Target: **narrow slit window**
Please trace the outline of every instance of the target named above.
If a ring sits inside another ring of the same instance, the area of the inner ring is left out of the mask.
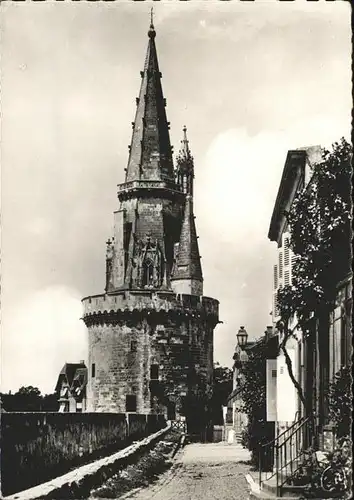
[[[96,373],[95,363],[92,363],[91,374],[92,378],[94,378]]]
[[[137,408],[137,406],[136,395],[126,395],[126,412],[136,412]]]
[[[159,366],[156,364],[152,364],[150,368],[150,379],[153,380],[158,380],[159,376]]]

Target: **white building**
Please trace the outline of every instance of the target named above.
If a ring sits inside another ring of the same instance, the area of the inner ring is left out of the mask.
[[[272,241],[277,242],[277,247],[273,272],[273,298],[272,317],[274,329],[280,319],[277,301],[277,292],[282,288],[292,284],[292,269],[295,257],[289,246],[291,236],[286,219],[285,212],[289,211],[296,195],[308,185],[312,176],[312,166],[321,161],[322,157],[320,145],[288,151],[286,160],[271,220],[268,237]],[[276,420],[279,433],[303,414],[302,406],[293,383],[290,378],[284,356],[281,352],[276,361],[269,361],[267,375],[268,393],[276,393]],[[287,350],[291,359],[295,377],[302,387],[306,390],[305,369],[305,364],[311,364],[311,353],[306,357],[301,339],[301,332],[297,331],[298,340],[293,339],[287,340]],[[296,324],[296,317],[289,326],[291,330]],[[282,335],[279,331],[279,345],[283,340]]]

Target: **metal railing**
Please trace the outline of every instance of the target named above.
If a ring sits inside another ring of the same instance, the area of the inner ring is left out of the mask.
[[[172,420],[171,423],[171,429],[174,430],[183,431],[181,432],[186,433],[187,429],[186,423],[185,421],[177,420]]]
[[[262,445],[259,454],[259,485],[261,489],[263,483],[275,477],[276,495],[281,497],[283,487],[301,466],[301,459],[305,450],[312,444],[314,425],[314,417],[306,417],[298,418],[293,424],[278,435],[271,441]]]

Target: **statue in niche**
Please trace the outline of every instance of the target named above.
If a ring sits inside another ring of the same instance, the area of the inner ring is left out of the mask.
[[[109,239],[106,243],[107,244],[106,251],[106,292],[109,288],[110,282],[112,274],[112,267],[114,252],[113,242]]]
[[[145,241],[140,240],[137,245],[138,253],[138,277],[139,285],[143,288],[158,288],[162,285],[163,271],[163,258],[161,250],[157,241],[151,241],[151,237],[147,235]]]

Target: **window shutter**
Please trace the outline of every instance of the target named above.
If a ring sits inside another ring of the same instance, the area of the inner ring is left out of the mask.
[[[283,253],[281,252],[279,252],[279,278],[282,278],[283,276]]]
[[[290,285],[290,273],[289,271],[285,271],[284,274],[284,285],[286,286]]]
[[[274,272],[273,277],[274,290],[277,290],[278,286],[278,266],[276,265],[274,265],[273,272]]]
[[[289,266],[290,256],[289,239],[287,236],[284,240],[284,265],[285,267]]]
[[[273,314],[274,318],[278,317],[279,316],[278,303],[277,298],[277,294],[276,291],[273,295]]]

